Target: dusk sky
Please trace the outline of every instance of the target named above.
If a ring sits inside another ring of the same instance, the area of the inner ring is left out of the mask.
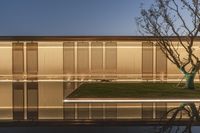
[[[0,17],[1,15],[0,24],[0,36],[23,35],[87,35],[138,35],[136,26],[135,22],[135,18],[140,14],[140,5],[142,2],[148,5],[154,0],[0,0]]]

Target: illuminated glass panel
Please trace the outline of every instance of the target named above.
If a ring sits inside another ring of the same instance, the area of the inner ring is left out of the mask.
[[[24,118],[24,83],[20,82],[13,82],[13,119],[16,120],[23,120]]]
[[[142,45],[142,78],[147,80],[152,79],[153,79],[153,46],[151,42],[143,42]]]
[[[132,74],[134,73],[135,67],[137,67],[138,64],[141,64],[141,62],[137,62],[138,58],[139,59],[142,60],[137,56],[141,56],[140,51],[138,50],[136,50],[135,45],[136,45],[138,44],[134,44],[131,42],[118,42],[117,45],[117,72],[118,74],[122,74],[126,76],[130,75],[128,74]],[[142,72],[138,71],[136,72],[140,72],[140,73]],[[135,59],[136,57],[137,59]]]
[[[153,103],[142,103],[142,119],[153,119]]]
[[[63,87],[63,83],[61,82],[39,82],[38,85],[38,106],[39,104],[38,115],[39,119],[63,119]]]
[[[81,103],[77,104],[77,119],[89,119],[89,104],[87,103]]]
[[[63,51],[63,60],[64,74],[74,74],[75,70],[75,55],[74,42],[64,42],[63,47],[64,48]]]
[[[171,103],[167,103],[167,111],[171,110],[175,108],[180,107],[180,103],[178,102],[175,102]],[[174,113],[174,111],[172,111],[168,113],[167,118],[172,118],[172,117]],[[179,116],[180,116],[180,112],[176,115]]]
[[[13,52],[12,50],[13,54],[12,52],[13,60],[13,74],[23,74],[24,72],[24,56],[23,43],[13,43]]]
[[[73,103],[64,103],[64,119],[75,119],[75,104]],[[78,83],[70,82],[64,82],[63,85],[63,90],[64,88],[63,92],[64,96],[63,97],[64,99],[68,97],[66,96],[68,96],[74,91],[76,86],[77,85],[74,85]]]
[[[77,73],[80,74],[88,74],[89,72],[89,43],[87,42],[78,42],[77,47]]]
[[[166,80],[167,76],[167,59],[163,52],[162,51],[159,47],[156,47],[156,78],[162,80]]]
[[[75,118],[75,104],[71,103],[65,103],[64,106],[64,119],[70,119],[74,120]]]
[[[0,82],[0,108],[1,106],[0,111],[0,120],[11,119],[13,119],[13,94],[12,95],[13,91],[12,84],[11,82]]]
[[[64,98],[65,98],[70,94],[76,89],[76,84],[78,83],[72,82],[65,82],[63,83],[64,91]]]
[[[141,103],[117,103],[117,118],[120,119],[141,119]]]
[[[106,74],[116,74],[117,70],[117,43],[115,42],[106,42],[105,47],[105,70]],[[113,76],[109,77],[112,78],[113,78]]]
[[[27,119],[31,120],[35,120],[38,119],[38,83],[36,82],[27,82]]]
[[[1,53],[0,60],[0,64],[1,62],[0,67],[0,74],[4,75],[8,75],[12,74],[12,43],[10,42],[8,43],[4,42],[0,44],[0,55]]]
[[[38,70],[38,44],[36,43],[27,43],[27,47],[26,51],[27,49],[26,55],[27,53],[27,63],[26,61],[27,65],[27,73],[30,74],[37,74]]]
[[[106,119],[117,119],[117,103],[109,103],[105,104],[105,115]]]
[[[91,45],[91,69],[92,73],[102,73],[103,69],[103,43],[101,42],[92,42]]]
[[[94,119],[103,119],[103,104],[101,103],[94,103],[92,104],[91,105],[91,118]]]
[[[156,119],[165,118],[167,117],[165,117],[167,110],[167,103],[155,103],[156,107]]]
[[[38,45],[38,74],[45,75],[45,76],[52,75],[62,75],[63,73],[63,43],[61,42],[39,42]]]

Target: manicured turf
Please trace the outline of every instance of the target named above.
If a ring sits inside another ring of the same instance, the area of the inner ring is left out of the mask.
[[[190,90],[178,87],[176,87],[177,83],[84,83],[75,91],[68,97],[73,98],[200,98],[200,84],[195,84],[196,88],[195,90]]]

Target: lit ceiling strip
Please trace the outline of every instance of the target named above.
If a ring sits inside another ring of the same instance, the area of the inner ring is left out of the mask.
[[[143,99],[139,100],[141,99],[129,100],[121,100],[101,99],[103,100],[97,99],[92,99],[88,100],[90,99],[83,100],[85,99],[80,100],[82,99],[66,99],[64,100],[63,101],[63,102],[68,103],[142,103],[157,102],[200,102],[200,99],[147,99],[141,100]]]

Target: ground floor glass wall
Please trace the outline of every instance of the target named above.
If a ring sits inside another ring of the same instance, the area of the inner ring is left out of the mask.
[[[5,79],[14,78],[25,79],[29,78],[37,80],[42,79],[52,79],[75,80],[100,80],[104,79],[111,80],[120,80],[139,81],[144,80],[173,81],[177,81],[177,79],[181,79],[184,76],[179,72],[178,68],[168,60],[166,58],[162,52],[158,47],[153,46],[151,42],[139,42],[135,41],[131,42],[127,41],[126,42],[120,41],[69,41],[63,42],[57,41],[59,42],[0,42],[0,52],[3,53],[0,59],[1,64],[0,69],[0,78]],[[198,82],[199,76],[195,76]]]

